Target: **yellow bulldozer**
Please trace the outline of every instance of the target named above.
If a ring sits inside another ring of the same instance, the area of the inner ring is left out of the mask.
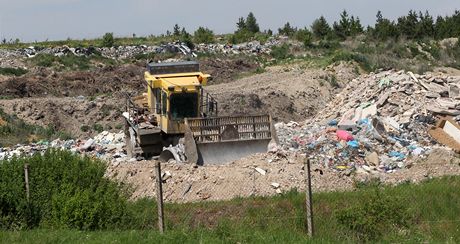
[[[269,144],[273,145],[278,143],[271,116],[267,114],[261,115],[227,116],[218,116],[218,105],[216,100],[203,89],[211,75],[200,72],[199,63],[195,61],[167,63],[148,63],[144,77],[147,87],[147,92],[135,97],[126,96],[126,110],[123,114],[125,122],[125,138],[128,157],[142,156],[148,158],[153,157],[165,161],[172,159],[182,162],[186,161],[200,165],[207,164],[220,164],[235,160],[259,152],[266,152]]]

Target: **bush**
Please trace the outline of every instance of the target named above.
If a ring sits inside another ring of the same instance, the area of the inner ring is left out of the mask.
[[[0,228],[8,230],[38,227],[49,228],[74,228],[84,230],[115,228],[121,225],[127,216],[127,195],[122,187],[104,177],[106,166],[104,162],[73,154],[69,151],[49,150],[42,155],[38,153],[31,157],[17,157],[0,161]],[[30,201],[27,201],[24,189],[24,163],[29,163]]]
[[[195,31],[194,36],[194,42],[197,43],[210,43],[214,42],[214,35],[213,31],[207,28],[201,27],[200,27]]]
[[[229,42],[233,44],[236,44],[250,41],[254,36],[254,33],[251,32],[245,29],[241,29],[243,30],[236,31],[234,34],[230,35]]]
[[[80,128],[81,131],[83,132],[87,132],[91,129],[90,128],[88,125],[82,125]]]
[[[104,130],[102,125],[95,123],[97,124],[93,124],[93,130],[99,133],[103,131]]]
[[[82,56],[77,56],[73,54],[68,54],[58,57],[51,54],[46,54],[42,53],[44,54],[39,54],[32,58],[31,61],[35,65],[43,67],[51,67],[55,64],[59,70],[86,70],[91,68],[91,61],[90,57]],[[100,56],[92,56],[92,58],[97,58]]]
[[[392,196],[386,195],[376,189],[375,193],[369,198],[361,201],[356,205],[336,212],[338,223],[348,231],[351,231],[354,236],[361,240],[367,241],[370,240],[374,240],[388,232],[396,231],[402,228],[408,228],[411,220],[408,207],[400,202],[403,202],[401,200]]]
[[[40,53],[32,58],[31,60],[35,65],[43,67],[51,67],[55,61],[56,59],[56,57],[54,55],[50,54]]]
[[[114,44],[114,38],[113,33],[105,33],[102,39],[102,47],[112,47]]]
[[[282,60],[286,59],[291,56],[289,53],[289,46],[288,44],[284,44],[280,46],[277,46],[273,47],[270,53],[270,55],[274,58],[278,60]]]
[[[312,34],[309,30],[305,28],[306,29],[302,29],[298,30],[295,34],[295,37],[296,39],[304,44],[304,47],[309,48],[312,46],[312,42],[313,38],[312,39]]]
[[[362,54],[354,53],[355,52],[339,51],[335,51],[331,59],[331,63],[339,62],[340,61],[354,61],[358,63],[363,69],[367,71],[371,71],[375,69],[375,68],[368,59],[367,57]]]
[[[24,69],[20,68],[12,68],[6,67],[8,68],[0,67],[0,74],[3,75],[9,75],[20,76],[26,74],[28,71]]]

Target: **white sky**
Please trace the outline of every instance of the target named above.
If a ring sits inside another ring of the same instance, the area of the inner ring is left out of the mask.
[[[177,23],[192,33],[198,26],[205,26],[213,30],[217,33],[228,33],[234,31],[238,17],[247,15],[250,11],[254,13],[262,30],[270,28],[275,31],[287,21],[296,27],[310,26],[314,19],[323,14],[331,23],[339,18],[340,12],[345,9],[350,13],[361,18],[362,23],[366,25],[374,23],[377,11],[381,10],[384,17],[393,19],[406,14],[410,10],[423,11],[427,10],[433,15],[451,15],[456,9],[460,10],[460,0],[321,0],[236,0],[230,1],[212,0],[170,0],[166,1],[152,0],[7,0],[0,0],[0,38],[14,39],[18,38],[23,41],[57,40],[71,38],[79,39],[86,38],[93,38],[101,36],[106,32],[113,32],[117,36],[130,36],[134,33],[139,36],[153,34],[160,34],[172,29],[173,25]]]

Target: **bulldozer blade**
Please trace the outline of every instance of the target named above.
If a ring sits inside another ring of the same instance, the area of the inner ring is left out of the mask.
[[[221,142],[207,143],[197,144],[197,150],[198,158],[197,165],[210,164],[222,164],[234,161],[248,156],[257,153],[266,153],[270,139],[263,140],[259,140],[237,141],[225,141]]]
[[[215,117],[207,118],[186,118],[185,146],[186,154],[189,162],[201,165],[206,164],[222,164],[233,161],[257,153],[263,153],[267,152],[269,143],[277,143],[276,133],[273,126],[270,115],[252,115],[250,116]]]

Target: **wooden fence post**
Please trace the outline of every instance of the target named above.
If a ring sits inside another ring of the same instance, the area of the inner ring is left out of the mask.
[[[306,213],[307,221],[307,232],[309,236],[309,237],[313,237],[313,218],[312,197],[311,181],[310,164],[310,160],[307,158],[305,161],[304,170],[306,178],[306,207],[307,215]]]
[[[156,178],[155,176],[156,184],[156,195],[157,199],[158,219],[158,224],[160,232],[160,233],[164,233],[164,218],[163,199],[162,184],[161,169],[161,165],[159,161],[155,161],[155,172]]]
[[[24,165],[24,174],[25,178],[26,194],[27,200],[29,203],[30,199],[30,195],[29,180],[29,164],[27,163],[25,164]]]

